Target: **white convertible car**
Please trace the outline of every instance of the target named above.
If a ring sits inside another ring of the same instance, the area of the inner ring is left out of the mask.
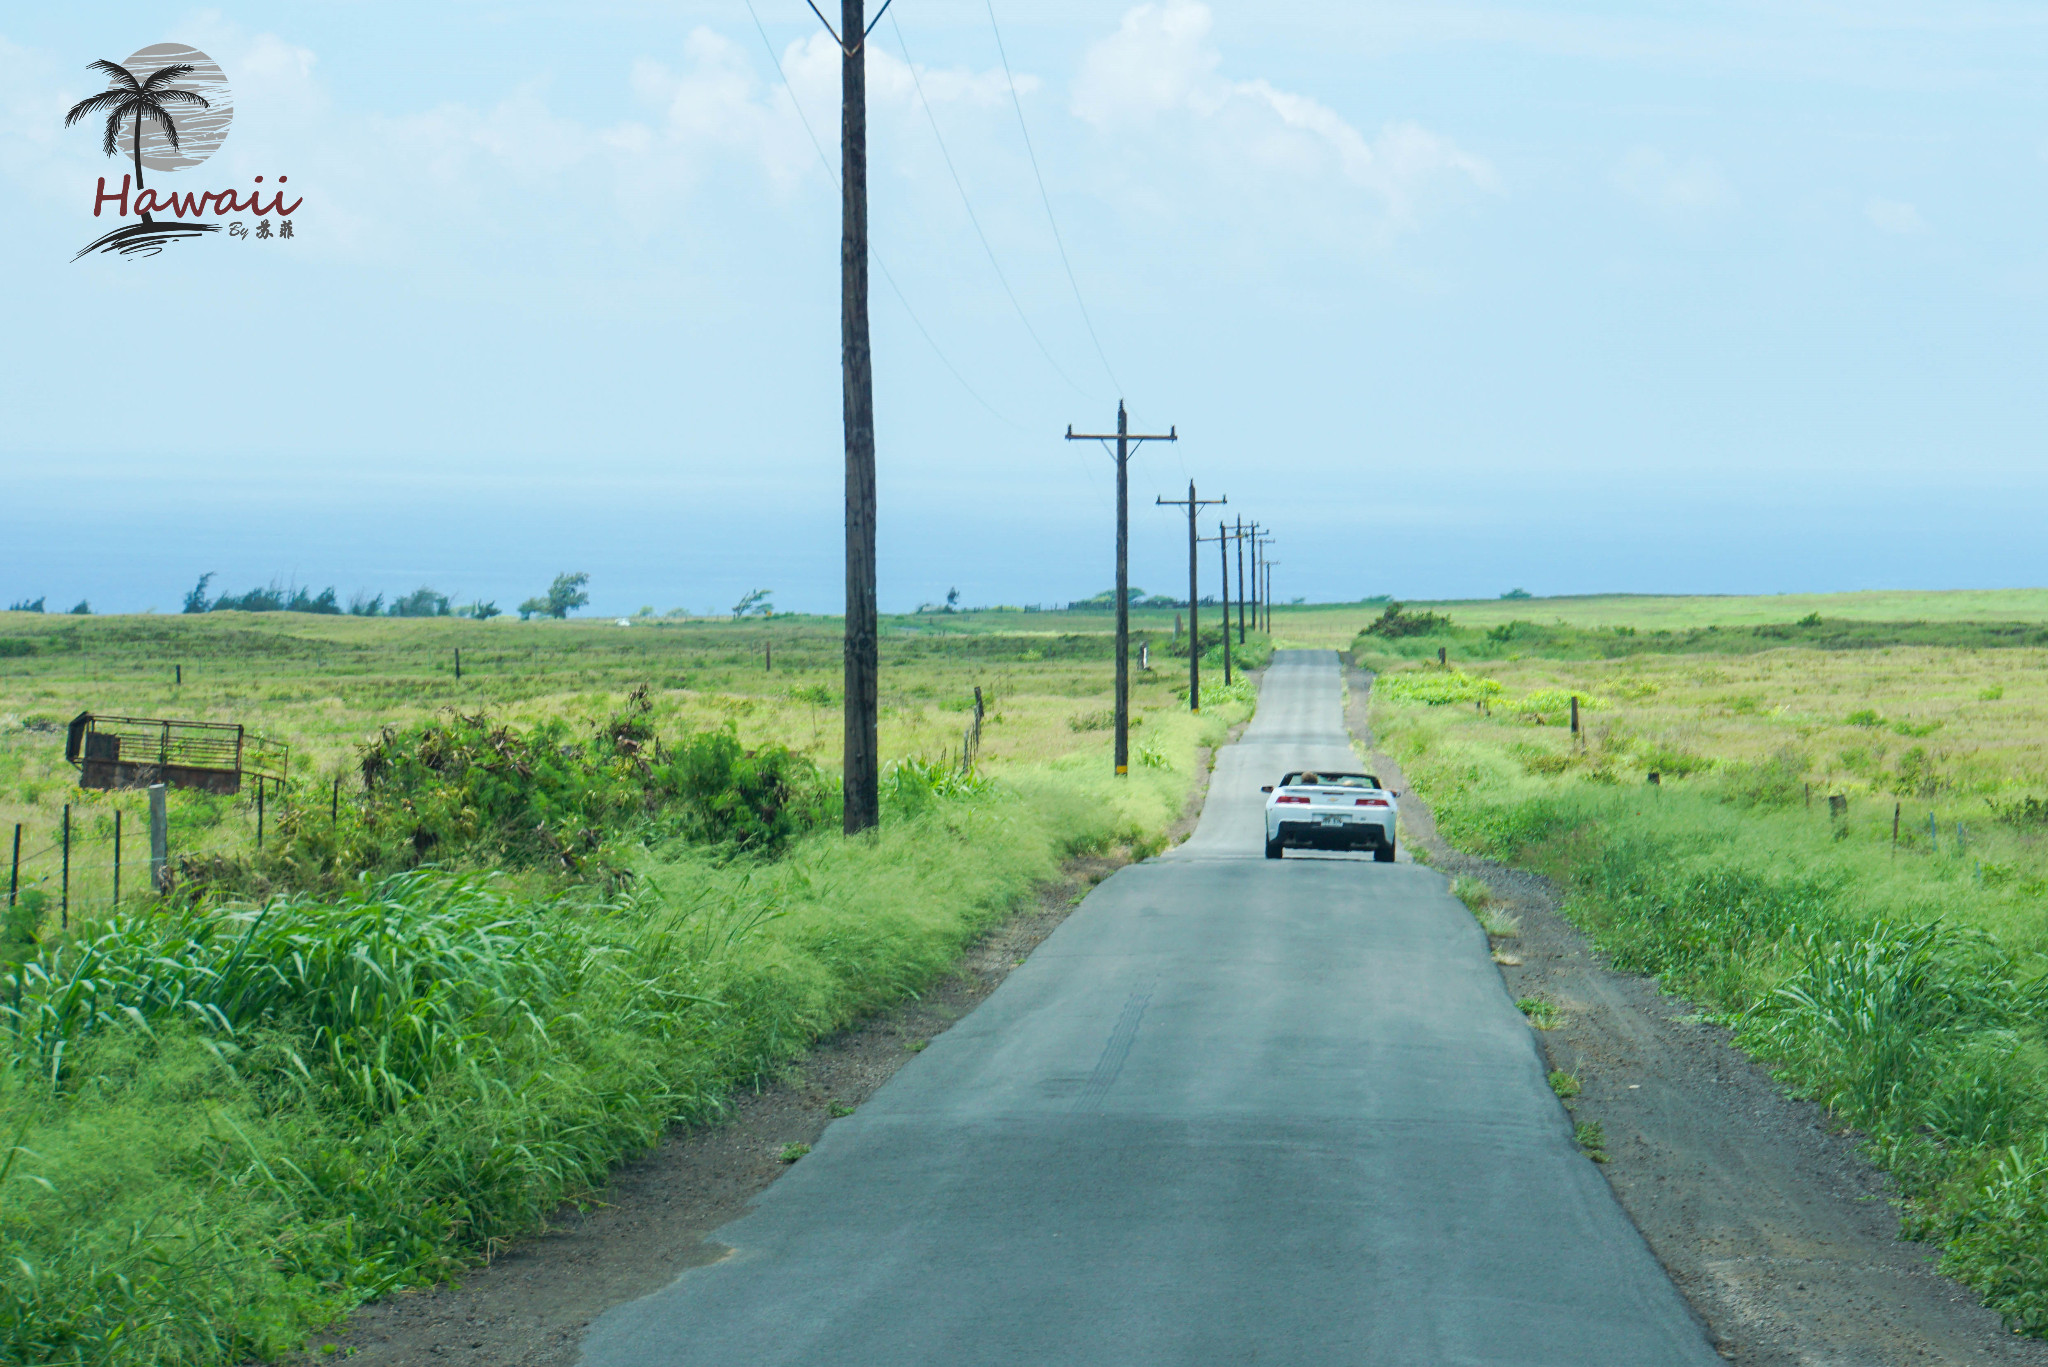
[[[1266,808],[1266,858],[1279,859],[1287,847],[1333,850],[1371,850],[1378,862],[1394,862],[1396,855],[1397,806],[1394,792],[1383,789],[1376,777],[1368,774],[1317,771],[1287,773],[1278,784],[1262,788],[1269,796]]]

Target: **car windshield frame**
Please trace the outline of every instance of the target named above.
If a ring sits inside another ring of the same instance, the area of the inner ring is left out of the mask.
[[[1330,787],[1369,791],[1385,791],[1375,775],[1360,773],[1324,773],[1320,771],[1294,771],[1284,775],[1277,787],[1284,788],[1300,786],[1307,787]],[[1304,774],[1315,774],[1315,781],[1311,783],[1303,781]]]

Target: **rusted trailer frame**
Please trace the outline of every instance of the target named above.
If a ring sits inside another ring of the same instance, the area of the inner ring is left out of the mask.
[[[66,760],[80,769],[80,787],[95,789],[139,788],[158,783],[227,795],[239,793],[245,776],[283,786],[288,774],[288,746],[251,733],[239,724],[97,715],[87,712],[72,719],[67,733]]]

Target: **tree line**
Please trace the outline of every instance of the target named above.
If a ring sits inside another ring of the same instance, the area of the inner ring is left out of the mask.
[[[206,572],[184,597],[182,610],[186,615],[222,611],[266,612],[275,611],[367,617],[414,618],[453,617],[484,621],[504,615],[494,601],[480,600],[457,605],[450,596],[426,585],[386,602],[384,594],[368,595],[358,592],[343,606],[333,585],[315,594],[308,586],[285,586],[276,581],[240,594],[223,593],[208,597],[214,572]],[[589,603],[587,573],[567,572],[557,576],[546,593],[524,601],[517,610],[522,620],[538,617],[561,619]],[[18,605],[26,610],[42,611],[40,598],[33,607]],[[90,611],[83,603],[76,611]]]

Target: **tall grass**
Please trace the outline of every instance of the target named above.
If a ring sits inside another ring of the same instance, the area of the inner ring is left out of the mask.
[[[1440,831],[1463,848],[1548,871],[1568,889],[1566,912],[1621,968],[1654,975],[1735,1026],[1738,1040],[1797,1092],[1815,1098],[1865,1135],[1869,1151],[1901,1181],[1909,1232],[1944,1243],[1944,1268],[1978,1290],[2017,1330],[2048,1332],[2048,1095],[2043,1030],[2048,1018],[2037,912],[2027,933],[2013,916],[2026,894],[1982,883],[1961,856],[1895,856],[1877,830],[1833,824],[1798,803],[1798,784],[1762,780],[1750,765],[1680,785],[1622,787],[1582,770],[1557,778],[1525,764],[1510,731],[1409,702],[1375,697],[1376,731],[1435,809]]]
[[[507,894],[492,879],[418,870],[329,896],[299,896],[250,907],[110,919],[38,950],[0,981],[0,1132],[13,1140],[0,1166],[0,1362],[217,1363],[277,1354],[363,1298],[431,1280],[544,1219],[557,1202],[593,1188],[619,1157],[650,1145],[670,1123],[715,1118],[732,1089],[775,1071],[819,1037],[926,985],[1065,855],[1119,840],[1152,841],[1186,776],[1142,775],[1120,789],[1051,772],[999,787],[926,765],[891,772],[886,825],[873,838],[799,837],[777,861],[721,860],[684,837],[639,854],[630,897],[533,900]]]

